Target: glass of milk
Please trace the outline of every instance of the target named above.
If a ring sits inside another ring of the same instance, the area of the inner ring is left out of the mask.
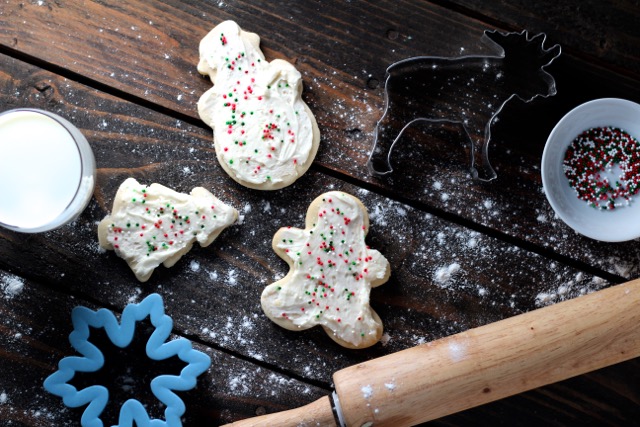
[[[86,207],[92,196],[96,170],[94,157],[88,142],[78,129],[62,117],[46,111],[26,108],[11,110],[0,114],[0,226],[16,231],[30,233],[43,232],[57,228],[75,219]]]

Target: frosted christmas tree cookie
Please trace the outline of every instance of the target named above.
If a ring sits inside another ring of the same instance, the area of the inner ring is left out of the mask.
[[[235,180],[241,184],[254,189],[273,190],[288,186],[308,170],[318,150],[320,135],[314,116],[302,98],[302,75],[288,62],[278,59],[268,62],[259,48],[260,39],[257,34],[243,31],[234,21],[225,21],[217,26],[201,40],[199,49],[200,57],[197,69],[201,74],[210,76],[213,87],[203,94],[198,102],[198,111],[202,120],[213,128],[214,144],[217,157],[224,170]]]
[[[385,283],[390,275],[390,265],[381,253],[366,246],[365,239],[369,226],[367,210],[357,198],[343,192],[333,191],[321,195],[312,202],[307,212],[305,230],[290,227],[282,228],[275,234],[272,243],[274,251],[290,265],[290,271],[284,278],[267,286],[262,293],[261,302],[265,314],[278,325],[290,330],[303,330],[320,324],[333,340],[348,348],[364,348],[375,344],[382,336],[383,328],[381,320],[368,303],[371,288]]]
[[[203,187],[193,188],[190,194],[180,193],[156,183],[146,186],[139,183],[134,178],[129,178],[120,185],[115,197],[111,214],[106,217],[99,223],[98,230],[99,243],[105,249],[114,250],[117,255],[125,260],[141,282],[147,281],[155,268],[162,263],[166,267],[172,267],[184,254],[188,252],[196,241],[203,247],[210,245],[223,229],[234,223],[238,216],[237,211],[219,200]]]

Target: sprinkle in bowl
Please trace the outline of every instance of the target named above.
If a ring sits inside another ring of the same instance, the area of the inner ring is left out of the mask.
[[[609,242],[618,242],[630,240],[640,237],[640,194],[629,177],[634,175],[640,183],[640,105],[627,100],[614,98],[603,98],[590,101],[578,106],[565,115],[557,124],[549,135],[542,155],[541,170],[543,187],[549,203],[559,217],[578,233],[593,239]],[[610,155],[616,159],[608,162],[601,158]],[[630,172],[635,165],[638,169],[634,173]],[[617,136],[610,136],[613,130]],[[634,148],[638,149],[636,156]]]

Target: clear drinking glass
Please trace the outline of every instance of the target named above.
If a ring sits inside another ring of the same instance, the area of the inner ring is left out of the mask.
[[[48,231],[59,227],[74,220],[86,207],[93,193],[96,169],[94,155],[86,139],[76,127],[60,116],[43,110],[24,108],[0,112],[0,226],[19,232],[32,233]]]

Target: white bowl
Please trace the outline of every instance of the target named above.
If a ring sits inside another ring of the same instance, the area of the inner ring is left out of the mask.
[[[626,241],[640,237],[640,193],[634,196],[630,205],[610,210],[600,210],[589,206],[587,202],[580,200],[569,184],[563,170],[563,161],[566,150],[573,140],[582,132],[592,127],[617,127],[627,132],[640,142],[640,105],[627,100],[612,98],[602,98],[585,103],[573,109],[560,120],[549,135],[542,157],[541,170],[543,187],[549,203],[560,218],[578,233],[593,239],[610,242]]]

